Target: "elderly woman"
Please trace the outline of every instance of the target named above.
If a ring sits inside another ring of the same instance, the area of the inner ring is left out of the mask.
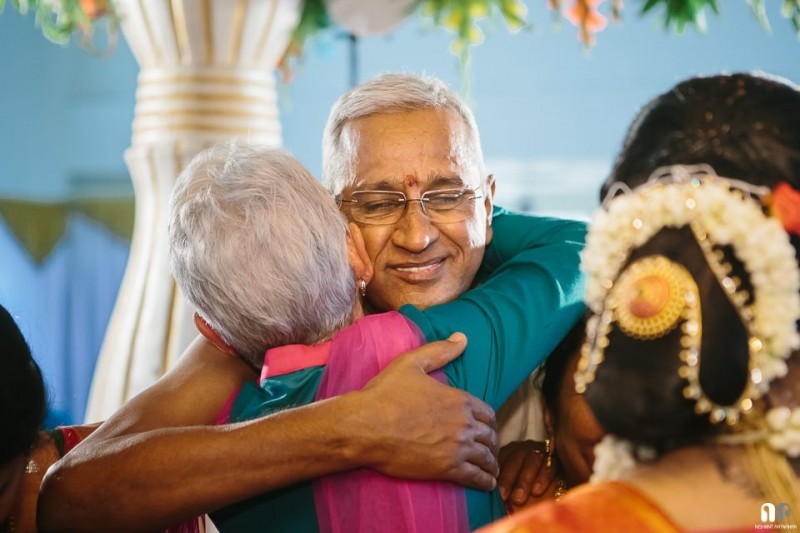
[[[542,504],[489,527],[487,531],[573,531],[616,530],[655,531],[751,529],[759,524],[797,524],[796,510],[800,508],[797,458],[800,454],[800,340],[796,329],[800,313],[800,276],[797,259],[800,170],[800,89],[786,81],[758,76],[739,74],[687,80],[648,104],[633,123],[605,189],[610,199],[593,220],[582,264],[589,276],[586,300],[593,314],[575,377],[576,391],[583,393],[598,421],[610,434],[596,447],[593,482],[566,495],[560,502]]]
[[[554,347],[581,314],[582,283],[574,274],[584,230],[581,223],[540,219],[531,227],[529,217],[495,217],[493,232],[516,237],[498,242],[489,261],[493,269],[480,287],[449,303],[420,310],[408,305],[395,312],[364,317],[362,298],[373,272],[358,226],[346,224],[334,200],[295,159],[280,151],[233,144],[217,146],[195,158],[179,179],[172,198],[170,232],[173,271],[182,289],[201,314],[200,328],[227,351],[240,353],[262,369],[261,388],[245,385],[221,420],[240,421],[361,388],[397,354],[427,341],[446,338],[458,330],[466,333],[470,342],[463,356],[446,367],[440,379],[484,399],[495,409],[540,361],[528,354],[544,346]],[[498,494],[462,490],[446,484],[404,482],[365,470],[326,478],[264,495],[214,513],[215,522],[224,530],[265,527],[273,531],[329,530],[343,527],[349,530],[466,530],[505,513]],[[475,191],[448,191],[408,209],[420,209],[413,216],[453,222],[465,220],[478,196]],[[390,207],[379,201],[361,204],[362,215],[379,219]],[[542,291],[535,281],[545,279],[553,291]],[[556,313],[541,313],[542,307],[559,309]],[[530,316],[547,316],[533,325]]]

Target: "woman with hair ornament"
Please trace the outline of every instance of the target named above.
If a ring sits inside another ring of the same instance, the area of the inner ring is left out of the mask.
[[[486,532],[627,530],[634,531],[750,530],[764,526],[797,528],[800,505],[800,338],[796,329],[800,314],[800,271],[798,267],[798,215],[800,211],[800,92],[795,84],[751,73],[688,79],[650,102],[635,119],[603,192],[606,200],[592,221],[581,263],[588,276],[586,300],[592,314],[575,377],[576,392],[582,393],[607,436],[596,446],[592,482],[567,493],[558,503],[544,503],[487,527]]]

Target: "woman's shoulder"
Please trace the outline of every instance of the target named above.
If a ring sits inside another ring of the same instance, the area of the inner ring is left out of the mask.
[[[480,531],[480,533],[501,533],[514,531],[516,533],[545,531],[558,533],[563,532],[632,531],[648,533],[674,533],[680,530],[668,519],[657,505],[631,486],[617,482],[587,484],[573,489],[559,501],[543,503],[515,514]]]

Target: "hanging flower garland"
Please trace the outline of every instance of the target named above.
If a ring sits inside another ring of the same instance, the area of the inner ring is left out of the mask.
[[[34,13],[35,22],[47,39],[58,44],[66,45],[73,34],[79,35],[85,48],[95,51],[93,41],[97,24],[101,21],[107,21],[107,28],[109,40],[108,48],[113,49],[117,38],[119,15],[112,0],[10,0],[11,4],[24,16],[29,12]],[[0,0],[0,14],[3,11],[5,0]]]
[[[484,21],[493,17],[502,19],[510,32],[516,32],[528,26],[526,4],[521,0],[417,0],[413,5],[418,8],[422,17],[432,19],[434,24],[456,34],[450,49],[464,64],[468,61],[470,48],[483,42],[484,36],[481,26]],[[109,36],[115,39],[120,17],[113,0],[8,0],[22,14],[35,12],[35,22],[50,41],[65,45],[73,34],[79,34],[90,49],[96,24],[103,19],[108,22]],[[595,43],[595,35],[607,26],[607,16],[600,11],[603,6],[613,20],[620,20],[624,0],[545,0],[546,4],[556,15],[557,19],[564,18],[578,28],[578,38],[588,47]],[[720,16],[719,0],[640,0],[640,16],[660,11],[666,28],[682,33],[688,25],[706,31],[706,10]],[[281,66],[286,69],[289,59],[301,55],[305,41],[318,32],[335,25],[326,8],[326,0],[305,0],[300,20],[295,30]],[[781,16],[790,21],[800,36],[800,0],[781,0]],[[769,21],[766,13],[765,0],[746,0],[757,19],[765,29],[769,29]],[[6,1],[0,0],[0,14]]]
[[[504,21],[509,31],[514,33],[528,26],[526,19],[527,13],[527,6],[520,0],[420,0],[422,16],[432,19],[435,24],[447,30],[456,34],[450,49],[452,53],[461,59],[462,64],[467,64],[469,57],[470,47],[483,43],[484,35],[480,25],[484,19],[499,15]]]

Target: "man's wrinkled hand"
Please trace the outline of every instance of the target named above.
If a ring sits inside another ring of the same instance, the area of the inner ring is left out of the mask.
[[[498,450],[495,415],[492,409],[482,401],[460,390],[442,384],[426,374],[440,368],[460,355],[466,346],[466,337],[458,332],[445,341],[433,342],[400,356],[365,387],[362,392],[371,395],[371,405],[380,406],[380,418],[374,420],[373,467],[384,474],[406,478],[451,481],[473,489],[490,490],[494,488],[499,470],[497,459]]]

